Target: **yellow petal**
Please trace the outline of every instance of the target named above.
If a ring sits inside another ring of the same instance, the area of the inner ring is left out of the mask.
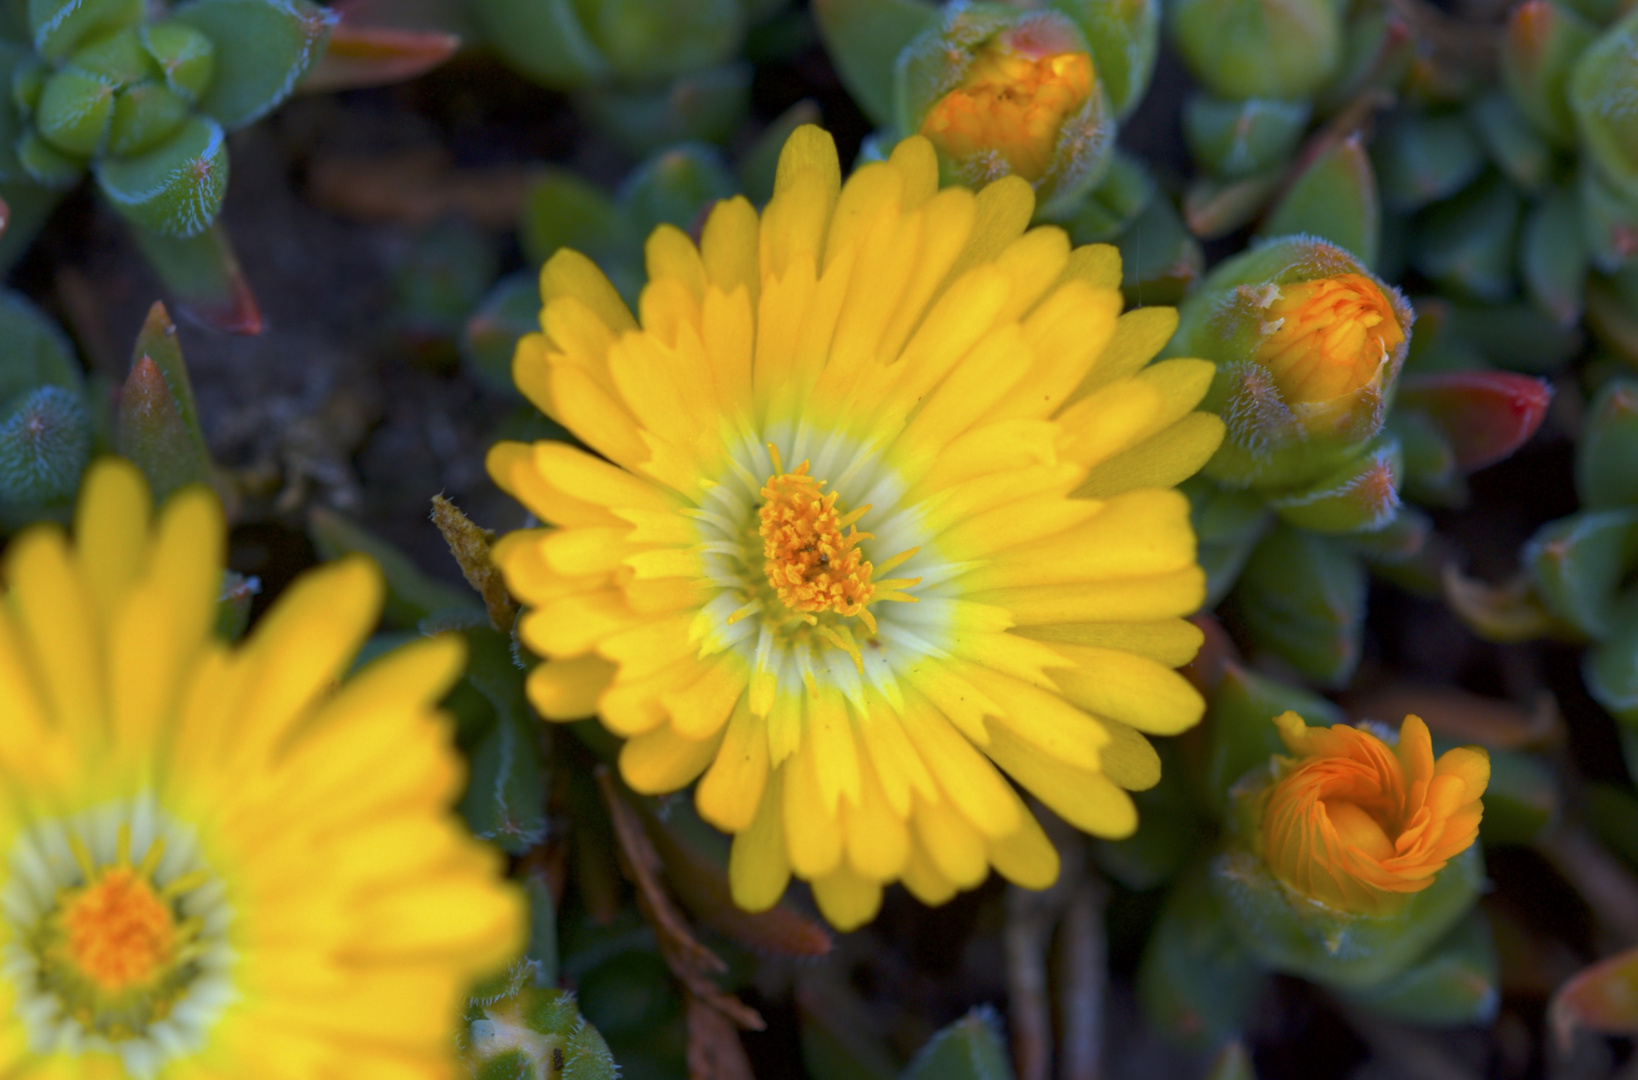
[[[701,817],[725,832],[739,833],[752,827],[768,787],[769,759],[767,741],[761,722],[751,714],[746,703],[742,698],[730,718],[724,741],[713,762],[696,789],[696,806]]]
[[[716,735],[702,740],[690,740],[678,735],[670,726],[662,726],[630,739],[622,746],[619,758],[621,775],[632,789],[640,794],[659,795],[680,789],[698,777],[713,760],[723,740],[724,733],[720,728]]]
[[[527,691],[530,702],[543,717],[550,720],[576,720],[596,714],[598,699],[614,678],[617,666],[593,654],[570,659],[543,663],[532,669],[527,680]]]
[[[879,910],[882,890],[880,884],[856,875],[844,867],[822,877],[814,879],[812,885],[815,900],[826,919],[839,930],[846,932],[857,928],[873,919]]]
[[[783,820],[783,768],[769,775],[766,791],[758,806],[755,818],[746,829],[735,836],[731,848],[728,871],[731,894],[736,905],[749,912],[765,911],[777,903],[788,884],[791,872]]]

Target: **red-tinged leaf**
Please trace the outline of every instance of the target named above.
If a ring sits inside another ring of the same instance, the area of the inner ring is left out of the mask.
[[[210,328],[251,336],[260,334],[263,328],[262,314],[228,237],[219,221],[204,231],[191,237],[164,236],[144,229],[133,229],[130,233],[145,257],[178,299],[178,310]]]
[[[461,45],[460,38],[451,34],[352,24],[344,18],[332,31],[326,51],[298,85],[298,92],[311,93],[381,86],[413,79],[438,66],[454,55]]]
[[[1535,433],[1545,416],[1553,392],[1549,384],[1537,378],[1503,372],[1467,371],[1405,377],[1400,387],[1399,405],[1426,413],[1450,441],[1458,469],[1467,474],[1508,457]]]
[[[1553,999],[1550,1009],[1552,1026],[1561,1044],[1568,1046],[1577,1027],[1608,1034],[1638,1034],[1638,949],[1631,949],[1584,969],[1561,987]]]

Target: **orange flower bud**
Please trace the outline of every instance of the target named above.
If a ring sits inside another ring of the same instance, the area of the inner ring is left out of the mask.
[[[1083,111],[1095,87],[1092,59],[1086,51],[1052,52],[1052,46],[1026,33],[1003,33],[978,51],[960,84],[936,101],[919,128],[945,156],[957,162],[976,163],[987,175],[975,179],[991,179],[1011,173],[1034,183],[1045,177],[1059,151],[1060,134],[1066,121]]]
[[[1427,888],[1441,868],[1475,842],[1483,810],[1481,798],[1490,777],[1489,754],[1478,746],[1453,749],[1434,760],[1429,729],[1418,716],[1406,716],[1395,748],[1368,731],[1344,725],[1308,728],[1296,713],[1288,711],[1274,720],[1293,758],[1279,758],[1279,775],[1267,791],[1262,813],[1262,856],[1273,874],[1292,890],[1336,910],[1363,915],[1390,915],[1408,894]]]
[[[1359,273],[1347,273],[1276,287],[1277,294],[1266,309],[1266,319],[1279,327],[1259,346],[1254,357],[1272,376],[1288,405],[1308,404],[1336,399],[1369,385],[1406,336],[1386,295],[1371,279]]]

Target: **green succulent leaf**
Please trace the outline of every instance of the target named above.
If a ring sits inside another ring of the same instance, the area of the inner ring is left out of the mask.
[[[1594,509],[1638,507],[1638,379],[1618,378],[1606,383],[1592,403],[1576,459],[1576,487],[1583,505]]]
[[[1494,173],[1455,197],[1429,210],[1414,257],[1417,267],[1439,284],[1458,293],[1495,303],[1512,295],[1515,243],[1523,202],[1513,188]]]
[[[145,23],[139,30],[143,47],[158,67],[168,88],[188,104],[196,104],[213,84],[217,59],[215,46],[208,36],[191,26],[178,22]]]
[[[1493,1019],[1500,1003],[1498,960],[1488,921],[1481,912],[1463,920],[1425,955],[1399,974],[1377,986],[1345,995],[1351,1000],[1378,1013],[1419,1025],[1446,1027],[1489,1024]],[[1488,819],[1490,796],[1485,799]]]
[[[582,25],[574,0],[537,0],[528,4],[511,0],[470,0],[469,6],[486,40],[493,45],[513,68],[542,85],[556,89],[571,89],[600,79],[608,73],[609,63]]]
[[[1411,211],[1452,195],[1477,178],[1485,165],[1485,153],[1461,114],[1423,115],[1412,114],[1403,118],[1384,132],[1376,147],[1376,158],[1385,203],[1394,210]]]
[[[153,148],[177,130],[189,116],[188,104],[163,84],[155,81],[145,81],[124,87],[116,96],[107,146],[108,154],[117,157],[132,156]]]
[[[36,51],[49,60],[59,61],[65,58],[90,37],[137,24],[147,15],[145,0],[27,0],[28,20]]]
[[[1565,147],[1574,144],[1575,127],[1566,87],[1579,57],[1596,36],[1596,28],[1575,12],[1550,0],[1528,0],[1512,10],[1501,49],[1501,71],[1504,83],[1517,107],[1545,138]]]
[[[939,8],[925,0],[815,0],[813,10],[823,41],[845,87],[877,126],[891,124],[894,112],[894,71],[899,55],[911,41],[938,21]]]
[[[1205,776],[1207,800],[1218,814],[1227,810],[1231,802],[1231,788],[1250,771],[1267,769],[1273,755],[1286,753],[1272,718],[1289,711],[1297,712],[1309,725],[1330,725],[1343,721],[1343,713],[1328,700],[1302,688],[1259,674],[1236,663],[1226,664],[1223,678],[1213,693],[1203,725],[1207,741]]]
[[[618,197],[624,211],[622,217],[631,224],[639,235],[646,236],[658,225],[667,224],[686,230],[692,227],[704,208],[717,200],[734,195],[736,188],[735,181],[720,153],[707,144],[685,143],[667,149],[649,158],[635,169],[621,186]]]
[[[172,20],[202,32],[214,45],[215,75],[199,100],[199,108],[230,131],[257,120],[290,96],[299,80],[323,52],[339,15],[305,0],[194,0],[174,10]]]
[[[23,134],[16,144],[17,157],[22,170],[30,180],[43,187],[62,190],[73,186],[84,173],[86,165],[84,158],[64,153],[46,140],[38,130],[30,129]]]
[[[38,387],[50,385],[79,392],[82,381],[72,346],[60,327],[20,294],[0,289],[0,341],[5,341],[5,362],[0,364],[0,406],[5,406]]]
[[[1014,1076],[999,1030],[997,1017],[989,1009],[980,1008],[970,1012],[964,1017],[935,1034],[901,1076],[901,1080],[1013,1080]]]
[[[1183,116],[1185,137],[1192,155],[1221,179],[1245,179],[1286,163],[1298,145],[1312,111],[1308,102],[1267,99],[1223,99],[1204,94],[1192,94],[1185,103]]]
[[[1355,255],[1368,266],[1375,265],[1380,241],[1381,215],[1374,172],[1360,136],[1354,135],[1335,144],[1313,161],[1293,182],[1259,231],[1265,237],[1293,234],[1304,234],[1328,240]]]
[[[693,140],[726,144],[748,112],[752,69],[749,64],[732,63],[683,76],[664,88],[587,87],[576,96],[577,106],[598,129],[632,154],[646,155],[675,142]]]
[[[72,66],[100,76],[118,86],[124,86],[143,79],[156,77],[160,74],[151,57],[143,47],[140,27],[128,27],[115,33],[95,38],[74,53],[68,61]]]
[[[1399,486],[1404,472],[1403,460],[1397,441],[1389,439],[1305,489],[1269,499],[1269,504],[1284,521],[1299,528],[1321,533],[1339,534],[1376,531],[1393,522],[1400,506]]]
[[[1634,11],[1600,36],[1578,59],[1569,83],[1569,102],[1581,141],[1609,184],[1629,202],[1638,205],[1638,109],[1633,105],[1638,92],[1638,11]]]
[[[1189,870],[1168,893],[1141,960],[1137,980],[1140,1001],[1151,1023],[1195,1045],[1212,1046],[1243,1031],[1269,979],[1257,961],[1243,949],[1230,929],[1210,886],[1206,868],[1202,863]]]
[[[100,190],[121,214],[139,227],[170,237],[195,237],[209,228],[219,212],[228,182],[228,154],[222,129],[215,121],[193,116],[156,147],[134,157],[102,160],[94,169]]]
[[[1619,586],[1638,557],[1638,508],[1584,511],[1544,525],[1526,545],[1521,555],[1541,598],[1548,609],[1594,639],[1608,636],[1614,630]]]
[[[48,384],[33,391],[12,407],[0,424],[0,501],[21,508],[39,508],[70,499],[75,492],[91,453],[91,429],[88,411],[79,392]]]
[[[1340,6],[1328,0],[1182,0],[1168,6],[1172,39],[1192,74],[1215,94],[1230,99],[1263,98],[1298,100],[1312,96],[1337,74],[1342,60],[1343,31]]]
[[[117,84],[108,77],[71,66],[58,71],[47,80],[42,90],[35,115],[35,127],[43,139],[62,154],[83,159],[99,154],[105,145],[112,122]]]
[[[1352,675],[1360,656],[1367,590],[1366,569],[1354,555],[1334,540],[1282,525],[1265,537],[1250,557],[1233,594],[1241,617],[1259,645],[1284,658],[1306,676],[1323,685],[1342,685]]]
[[[1474,100],[1469,111],[1474,127],[1492,160],[1515,183],[1527,190],[1535,190],[1547,181],[1552,164],[1553,150],[1533,127],[1505,92],[1495,90]]]
[[[628,81],[663,81],[726,62],[736,54],[744,34],[743,13],[738,0],[600,0],[594,5],[580,5],[588,28],[615,76]]]
[[[38,105],[40,97],[46,82],[54,70],[49,64],[30,54],[26,57],[14,57],[9,46],[0,43],[1,68],[9,72],[12,103],[23,116],[31,116]]]
[[[1532,301],[1566,327],[1579,322],[1585,303],[1585,284],[1589,263],[1579,202],[1570,188],[1553,188],[1529,213],[1524,223],[1519,254],[1521,276]]]

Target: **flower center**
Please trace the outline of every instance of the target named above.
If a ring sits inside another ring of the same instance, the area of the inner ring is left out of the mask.
[[[1364,275],[1348,273],[1281,287],[1268,308],[1267,319],[1277,327],[1258,349],[1255,357],[1270,373],[1289,403],[1306,403],[1324,401],[1350,393],[1370,383],[1385,359],[1405,338],[1385,294]]]
[[[163,838],[155,838],[139,865],[130,862],[130,829],[122,826],[116,858],[111,864],[98,865],[79,839],[70,841],[84,883],[58,889],[54,905],[38,925],[32,943],[39,962],[39,985],[61,998],[65,1012],[89,1031],[115,1040],[144,1034],[153,1023],[165,1018],[195,976],[201,920],[181,917],[178,898],[205,883],[203,873],[187,874],[159,887],[153,878],[166,849]]]
[[[875,629],[866,607],[873,597],[872,564],[864,559],[858,545],[872,534],[858,532],[855,522],[871,508],[867,505],[844,515],[836,509],[837,493],[820,494],[824,483],[808,475],[809,463],[805,460],[792,472],[776,472],[760,490],[764,501],[759,511],[759,534],[763,541],[764,571],[779,600],[793,611],[809,613],[834,612],[846,616],[863,616]]]

